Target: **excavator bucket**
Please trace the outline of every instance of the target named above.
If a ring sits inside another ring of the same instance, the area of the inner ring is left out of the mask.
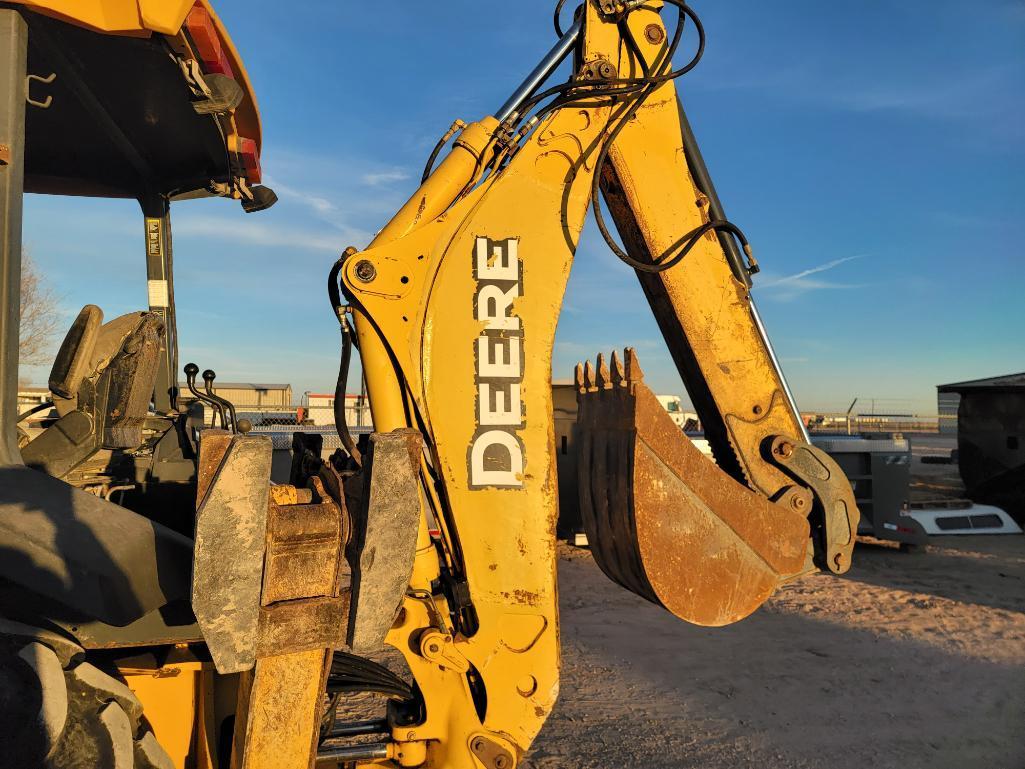
[[[634,350],[627,348],[623,362],[614,351],[608,368],[600,354],[596,365],[577,365],[576,376],[578,395],[578,477],[581,512],[587,537],[598,565],[615,582],[692,623],[709,626],[729,625],[753,612],[783,582],[811,568],[808,519],[798,511],[811,509],[811,493],[795,486],[775,503],[726,475],[685,436],[645,384]]]

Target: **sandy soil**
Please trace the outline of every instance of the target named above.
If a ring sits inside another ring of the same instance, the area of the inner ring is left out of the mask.
[[[785,587],[752,617],[727,628],[705,629],[687,625],[607,581],[586,551],[565,548],[560,565],[563,650],[562,697],[526,764],[534,769],[618,769],[622,767],[729,769],[748,766],[763,769],[1025,769],[1025,536],[933,538],[928,546],[910,554],[868,539],[860,541],[851,571],[845,577],[811,576]],[[957,442],[948,436],[912,436],[912,500],[964,497],[956,465],[923,464],[922,456],[947,455]]]
[[[586,552],[565,553],[560,568],[564,659],[561,700],[525,765],[536,769],[560,767],[615,769],[622,767],[795,768],[928,767],[1014,769],[1025,768],[1025,537],[935,540],[924,552],[905,554],[882,544],[866,542],[858,549],[855,565],[847,577],[812,576],[784,588],[755,615],[729,628],[707,629],[687,625],[607,581]]]

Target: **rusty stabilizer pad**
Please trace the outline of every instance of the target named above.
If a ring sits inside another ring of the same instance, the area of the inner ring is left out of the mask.
[[[355,557],[352,562],[352,590],[347,641],[353,652],[377,651],[382,647],[386,634],[393,624],[409,582],[416,553],[416,542],[420,513],[419,469],[423,443],[422,435],[414,429],[400,429],[387,433],[375,433],[371,435],[368,453],[364,462],[364,478],[363,503],[354,522],[354,543]]]
[[[193,570],[192,607],[218,671],[226,674],[251,669],[256,662],[261,589],[265,553],[272,446],[270,437],[233,435],[222,430],[206,430],[200,447],[197,515]]]
[[[804,571],[810,530],[806,517],[751,490],[723,472],[685,437],[645,383],[633,349],[627,348],[623,363],[613,351],[610,371],[599,354],[596,367],[577,365],[579,451],[578,478],[582,518],[594,558],[612,580],[692,623],[716,627],[742,619],[764,602],[784,580]]]

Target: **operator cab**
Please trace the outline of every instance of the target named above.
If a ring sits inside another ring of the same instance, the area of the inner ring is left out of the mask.
[[[1,465],[25,465],[191,535],[196,476],[195,415],[179,403],[170,202],[207,196],[237,199],[248,213],[263,210],[277,201],[273,191],[261,184],[261,126],[252,88],[233,45],[206,0],[141,0],[134,12],[120,16],[77,2],[0,2],[0,6],[27,27],[27,43],[9,45],[0,77],[0,130],[13,140],[0,144],[0,197],[9,201],[0,215],[0,297],[16,298],[21,265],[21,197],[23,192],[138,200],[143,217],[140,253],[146,268],[148,306],[115,318],[105,318],[102,308],[86,304],[71,325],[57,353],[48,380],[52,413],[31,432],[19,430],[15,415],[17,365],[17,304],[0,307],[9,327],[0,335]]]

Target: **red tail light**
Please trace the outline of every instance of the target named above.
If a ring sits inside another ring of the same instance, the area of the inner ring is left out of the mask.
[[[203,6],[197,2],[186,19],[185,26],[192,40],[205,72],[221,74],[234,78],[233,70],[222,46],[211,16]]]
[[[262,178],[262,174],[258,149],[255,140],[243,137],[231,136],[229,139],[231,151],[237,154],[243,166],[247,180],[251,184],[259,184]]]

